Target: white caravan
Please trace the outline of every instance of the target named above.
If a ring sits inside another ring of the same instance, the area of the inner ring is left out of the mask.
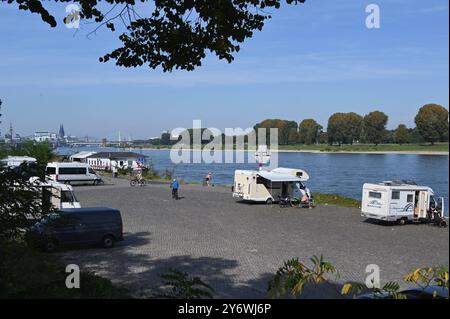
[[[7,156],[9,157],[0,160],[1,163],[10,168],[13,168],[18,167],[23,164],[26,163],[35,163],[37,162],[36,158],[25,156]]]
[[[278,201],[280,197],[297,197],[300,192],[300,188],[305,188],[304,182],[309,181],[309,176],[304,170],[285,168],[277,168],[272,170],[262,170],[258,171],[244,170],[239,170],[235,171],[235,176],[233,190],[233,197],[239,198],[243,200],[257,202],[264,202],[268,204]]]
[[[92,168],[88,164],[72,162],[70,163],[58,163],[49,163],[46,169],[46,173],[53,181],[68,184],[91,184],[96,185],[100,183],[101,179]]]
[[[438,213],[440,218],[444,218],[445,209],[443,198],[436,198],[434,192],[430,187],[417,185],[412,182],[402,182],[385,182],[377,184],[368,183],[363,186],[362,209],[362,216],[370,219],[374,219],[402,224],[408,221],[423,221],[435,218],[435,214]]]

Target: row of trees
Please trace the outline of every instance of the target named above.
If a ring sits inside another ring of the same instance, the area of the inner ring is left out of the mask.
[[[399,144],[428,142],[432,144],[436,142],[444,142],[448,141],[449,135],[449,115],[448,110],[439,105],[433,104],[427,104],[421,108],[415,118],[416,128],[411,129],[401,124],[394,130],[387,130],[386,128],[389,118],[385,113],[378,111],[374,111],[362,116],[354,112],[346,113],[335,113],[330,116],[326,130],[314,119],[306,119],[298,124],[293,121],[274,119],[265,120],[255,126],[255,129],[260,128],[277,128],[279,133],[279,145],[298,144],[338,144],[369,143],[377,145],[381,143],[395,143]]]
[[[266,128],[266,143],[270,142],[270,128],[278,128],[278,141],[279,145],[307,144],[305,145],[320,144],[338,145],[358,143],[375,144],[393,144],[424,143],[447,142],[449,138],[449,111],[442,106],[434,104],[427,104],[420,109],[415,118],[416,128],[408,128],[405,124],[401,124],[394,130],[386,129],[389,119],[388,115],[380,111],[374,111],[363,116],[354,112],[344,113],[340,112],[332,114],[329,119],[326,129],[314,119],[306,119],[298,123],[294,121],[275,119],[267,119],[254,125],[255,133],[260,128]],[[160,138],[149,142],[153,145],[167,146],[176,144],[180,139],[172,141],[170,133],[164,132]],[[191,139],[191,147],[193,144],[194,130],[189,128],[188,132]],[[204,134],[207,128],[198,129],[198,135],[205,136],[211,134]],[[208,144],[212,139],[212,133],[209,139],[202,140],[202,144]],[[225,135],[222,133],[222,142],[225,143]],[[245,142],[249,139],[246,135]]]

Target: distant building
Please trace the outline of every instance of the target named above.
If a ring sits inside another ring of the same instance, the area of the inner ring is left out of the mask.
[[[126,169],[129,168],[135,168],[139,165],[146,165],[146,158],[148,157],[141,154],[130,152],[100,152],[87,157],[86,162],[88,164],[93,168],[99,170],[111,169],[113,162],[115,162],[118,168]]]
[[[34,141],[40,143],[45,142],[56,143],[58,139],[58,137],[56,133],[48,132],[35,132],[34,137]]]
[[[74,162],[78,162],[85,163],[87,162],[87,158],[91,156],[96,154],[96,152],[84,151],[83,151],[76,154],[72,155],[69,157],[70,161]]]
[[[63,124],[61,124],[60,127],[58,136],[60,139],[64,139],[66,135],[65,132]]]

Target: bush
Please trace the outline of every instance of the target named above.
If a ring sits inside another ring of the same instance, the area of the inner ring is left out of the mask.
[[[67,275],[65,271],[66,266],[55,256],[42,253],[28,247],[22,243],[18,243],[9,241],[0,241],[0,254],[2,257],[0,260],[0,298],[9,298],[66,299],[73,298],[108,299],[129,298],[128,292],[124,289],[116,287],[108,280],[97,276],[91,273],[81,272],[80,277],[80,289],[68,289],[65,284]]]
[[[203,282],[199,277],[193,277],[186,273],[173,269],[169,269],[169,271],[161,276],[163,280],[163,284],[169,292],[166,293],[159,296],[158,297],[173,299],[187,299],[187,300],[208,298],[212,299],[214,291],[212,287]]]

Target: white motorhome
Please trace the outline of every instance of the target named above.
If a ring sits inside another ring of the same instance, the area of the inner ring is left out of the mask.
[[[246,201],[260,202],[264,202],[268,204],[278,201],[280,197],[289,197],[296,198],[300,192],[300,189],[305,187],[304,183],[309,180],[309,176],[304,170],[285,168],[278,168],[271,170],[262,170],[258,171],[244,170],[239,170],[235,171],[235,176],[233,190],[233,197],[239,198]]]
[[[36,158],[25,156],[7,156],[9,157],[0,160],[0,162],[6,166],[12,168],[18,167],[23,164],[26,163],[35,163],[37,162]]]
[[[48,181],[41,184],[43,192],[43,200],[51,203],[52,207],[58,209],[81,208],[81,205],[74,193],[72,186],[52,181]]]
[[[408,221],[424,221],[434,218],[434,213],[438,213],[440,218],[444,218],[444,198],[436,198],[434,191],[429,187],[416,185],[415,183],[402,181],[398,182],[388,182],[376,184],[367,183],[363,185],[362,208],[362,216],[371,219],[375,219],[390,222],[397,222],[402,225]]]
[[[49,163],[46,169],[46,173],[53,181],[72,185],[79,184],[91,184],[95,185],[100,184],[102,180],[96,173],[88,164],[72,162],[70,163]]]

